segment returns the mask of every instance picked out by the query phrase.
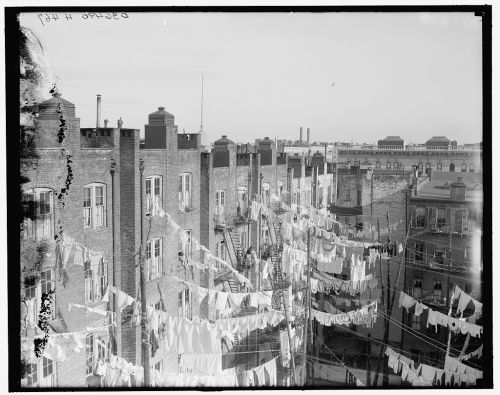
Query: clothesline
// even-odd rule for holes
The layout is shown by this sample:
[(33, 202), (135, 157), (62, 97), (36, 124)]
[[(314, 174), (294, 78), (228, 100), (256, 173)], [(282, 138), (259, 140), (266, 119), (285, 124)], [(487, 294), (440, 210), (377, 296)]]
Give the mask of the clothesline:
[(190, 240), (195, 251), (204, 251), (204, 262), (187, 260), (187, 264), (194, 264), (198, 267), (202, 267), (206, 269), (214, 270), (210, 261), (215, 260), (228, 268), (233, 273), (240, 283), (245, 284), (252, 289), (251, 281), (242, 275), (228, 263), (220, 258), (214, 255), (209, 249), (204, 246), (196, 239), (190, 235), (177, 223), (172, 218), (172, 216), (160, 208), (156, 207), (154, 211), (161, 217), (167, 217), (167, 227), (169, 226), (174, 229), (170, 232), (166, 233), (174, 235), (178, 232), (180, 241), (184, 243)]
[(463, 364), (457, 360), (448, 356), (445, 357), (445, 362), (444, 369), (437, 368), (432, 366), (421, 363), (418, 368), (415, 368), (415, 362), (411, 359), (404, 356), (387, 347), (385, 353), (388, 357), (388, 366), (397, 374), (401, 369), (401, 374), (402, 380), (408, 381), (414, 386), (431, 386), (435, 383), (439, 385), (442, 381), (444, 376), (445, 384), (451, 384), (452, 377), (455, 384), (460, 386), (464, 381), (467, 385), (475, 385), (477, 380), (483, 378), (483, 372)]

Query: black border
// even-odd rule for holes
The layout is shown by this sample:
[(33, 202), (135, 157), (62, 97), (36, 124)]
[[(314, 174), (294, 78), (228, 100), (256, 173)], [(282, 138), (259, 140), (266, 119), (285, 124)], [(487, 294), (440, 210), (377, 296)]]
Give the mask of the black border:
[[(90, 12), (94, 11), (139, 12), (217, 12), (233, 13), (252, 12), (258, 13), (281, 12), (306, 12), (310, 13), (329, 12), (342, 12), (346, 13), (361, 12), (473, 12), (482, 18), (483, 132), (483, 184), (484, 188), (483, 211), (483, 235), (482, 239), (483, 253), (482, 293), (484, 301), (492, 301), (483, 305), (483, 360), (492, 363), (484, 363), (483, 383), (473, 388), (493, 388), (492, 325), (493, 321), (492, 310), (493, 297), (492, 292), (492, 266), (493, 262), (492, 241), (492, 5), (427, 5), (391, 6), (371, 5), (369, 6), (137, 6), (69, 7), (65, 6), (33, 7), (4, 7), (5, 13), (6, 113), (7, 207), (12, 207), (7, 212), (7, 241), (8, 263), (7, 267), (8, 285), (8, 303), (15, 308), (8, 308), (8, 321), (9, 325), (8, 344), (9, 363), (8, 368), (9, 392), (37, 392), (46, 390), (38, 388), (21, 388), (19, 351), (20, 343), (20, 317), (19, 304), (20, 286), (18, 265), (20, 254), (20, 247), (17, 226), (20, 217), (19, 164), (19, 142), (17, 130), (19, 123), (18, 101), (19, 95), (19, 39), (17, 14), (21, 12)], [(311, 387), (272, 387), (272, 389), (363, 389), (350, 387), (315, 386)], [(56, 392), (65, 391), (102, 391), (104, 388), (88, 388), (58, 387), (47, 390)], [(164, 391), (166, 389), (131, 387), (129, 388), (106, 388), (107, 391)], [(182, 391), (191, 389), (201, 391), (215, 391), (223, 388), (198, 388), (172, 388), (168, 391)], [(271, 387), (244, 388), (232, 387), (228, 390), (257, 390)], [(368, 387), (364, 389), (402, 389), (407, 387)], [(489, 300), (483, 296), (489, 295)]]

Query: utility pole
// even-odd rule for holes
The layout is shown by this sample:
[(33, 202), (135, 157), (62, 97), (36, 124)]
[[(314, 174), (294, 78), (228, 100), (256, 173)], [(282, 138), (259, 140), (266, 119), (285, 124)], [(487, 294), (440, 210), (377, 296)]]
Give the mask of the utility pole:
[(143, 222), (144, 224), (143, 205), (143, 185), (144, 163), (143, 159), (140, 159), (139, 169), (140, 171), (140, 200), (141, 230), (140, 235), (141, 239), (140, 250), (140, 262), (139, 266), (140, 270), (140, 281), (141, 303), (141, 331), (142, 343), (141, 345), (142, 363), (144, 371), (144, 387), (150, 387), (150, 369), (149, 346), (149, 342), (147, 330), (147, 314), (146, 291), (144, 269), (145, 260), (144, 251), (144, 229)]
[[(116, 169), (116, 161), (113, 159), (111, 159), (110, 173), (111, 175), (111, 199), (112, 205), (111, 214), (112, 246), (112, 283), (115, 288), (116, 286), (116, 250), (115, 217), (115, 202), (114, 177)], [(112, 350), (115, 355), (121, 357), (121, 315), (117, 308), (117, 297), (113, 292), (112, 297), (112, 302), (111, 306), (112, 314), (116, 324), (115, 338), (112, 346)]]
[(307, 283), (306, 296), (305, 315), (304, 328), (303, 351), (303, 382), (305, 386), (307, 377), (307, 360), (308, 332), (308, 328), (310, 317), (309, 318), (310, 310), (310, 257), (310, 228), (307, 228)]
[[(452, 303), (450, 293), (450, 272), (452, 264), (451, 258), (452, 250), (452, 230), (450, 224), (449, 233), (449, 247), (447, 263), (447, 283), (446, 290), (447, 294), (446, 296), (446, 300), (448, 311), (448, 317), (451, 316), (452, 310)], [(451, 329), (449, 326), (448, 331), (448, 338), (447, 345), (446, 356), (450, 356), (449, 355), (451, 344)]]

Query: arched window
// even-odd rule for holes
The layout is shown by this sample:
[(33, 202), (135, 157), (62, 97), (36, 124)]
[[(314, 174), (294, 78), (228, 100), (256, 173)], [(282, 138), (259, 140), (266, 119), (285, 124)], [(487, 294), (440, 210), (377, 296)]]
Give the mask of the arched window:
[(377, 161), (375, 165), (375, 169), (380, 169), (381, 167), (381, 165), (379, 161)]
[(437, 166), (437, 171), (440, 172), (442, 171), (442, 163), (438, 163)]
[(474, 172), (474, 168), (473, 164), (469, 164), (469, 172)]
[(461, 166), (461, 172), (467, 172), (467, 164), (463, 163)]
[(430, 163), (426, 163), (426, 169), (430, 169), (431, 168), (431, 164)]
[(386, 169), (391, 169), (391, 162), (387, 162), (386, 165)]
[(23, 208), (25, 219), (23, 226), (24, 239), (40, 240), (44, 238), (51, 238), (53, 235), (53, 209), (54, 205), (53, 198), (53, 190), (46, 188), (34, 188), (23, 193)]
[(347, 167), (350, 168), (351, 164), (351, 162), (349, 161), (347, 161)]
[(358, 161), (354, 161), (354, 166), (357, 167), (359, 166), (359, 162)]
[(106, 202), (106, 188), (105, 184), (99, 183), (92, 183), (84, 186), (83, 215), (84, 223), (84, 228), (96, 228), (106, 226), (105, 210)]
[(423, 164), (421, 161), (418, 165), (418, 171), (421, 172), (423, 171)]
[(450, 163), (449, 167), (449, 171), (452, 172), (456, 171), (455, 170), (455, 165), (454, 163)]
[(395, 169), (399, 169), (399, 162), (394, 162), (393, 168)]
[(162, 176), (151, 176), (146, 178), (146, 185), (145, 189), (146, 195), (146, 214), (157, 215), (162, 207)]

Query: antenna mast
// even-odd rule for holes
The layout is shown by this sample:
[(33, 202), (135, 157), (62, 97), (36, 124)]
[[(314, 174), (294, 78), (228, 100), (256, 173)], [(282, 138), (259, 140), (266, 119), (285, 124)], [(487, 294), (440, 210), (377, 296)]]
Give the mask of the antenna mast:
[(203, 132), (203, 98), (204, 80), (204, 76), (202, 73), (201, 80), (201, 114), (200, 129), (200, 133)]

